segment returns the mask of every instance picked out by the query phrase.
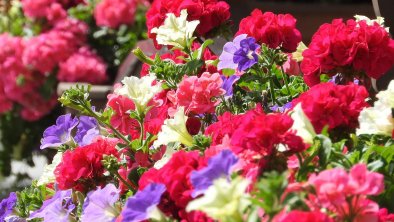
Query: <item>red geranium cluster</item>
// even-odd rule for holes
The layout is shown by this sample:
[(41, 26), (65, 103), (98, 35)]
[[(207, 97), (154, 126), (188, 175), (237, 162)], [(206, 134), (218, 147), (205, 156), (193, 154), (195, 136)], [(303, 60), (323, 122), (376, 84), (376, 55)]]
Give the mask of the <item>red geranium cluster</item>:
[(61, 190), (73, 188), (80, 191), (86, 191), (96, 187), (105, 183), (105, 177), (103, 174), (105, 170), (101, 161), (103, 160), (103, 155), (112, 155), (118, 158), (119, 154), (115, 147), (118, 142), (118, 139), (105, 139), (99, 138), (94, 142), (86, 146), (78, 147), (73, 150), (67, 150), (63, 155), (62, 160), (55, 170), (56, 182)]
[(300, 102), (304, 112), (311, 122), (317, 132), (319, 134), (326, 125), (330, 130), (339, 127), (343, 129), (355, 129), (358, 125), (358, 117), (362, 109), (369, 106), (369, 105), (366, 101), (369, 95), (365, 87), (353, 84), (347, 85), (336, 85), (332, 83), (322, 83), (312, 87), (306, 92), (300, 95), (300, 97), (292, 101), (294, 107)]
[(249, 36), (254, 37), (258, 43), (262, 44), (263, 43), (267, 45), (271, 48), (281, 47), (281, 49), (287, 52), (294, 52), (302, 39), (300, 31), (296, 27), (296, 19), (292, 15), (288, 14), (280, 14), (276, 15), (271, 12), (267, 12), (263, 13), (260, 9), (255, 9), (251, 14), (251, 15), (241, 20), (238, 31), (235, 35), (246, 34)]
[(391, 39), (385, 28), (376, 23), (369, 25), (364, 21), (357, 22), (351, 19), (345, 22), (341, 19), (334, 19), (331, 24), (323, 24), (314, 35), (308, 48), (303, 53), (304, 58), (301, 64), (301, 68), (304, 74), (304, 80), (310, 86), (314, 85), (320, 82), (320, 73), (332, 75), (339, 73), (349, 76), (351, 81), (356, 77), (365, 74), (370, 77), (378, 79), (387, 71), (391, 68), (394, 63), (394, 40)]
[(186, 213), (185, 209), (187, 205), (192, 199), (191, 195), (193, 191), (193, 187), (190, 178), (191, 171), (197, 170), (203, 166), (203, 158), (200, 156), (198, 151), (187, 152), (183, 151), (178, 151), (172, 155), (171, 159), (160, 169), (152, 168), (143, 174), (139, 181), (139, 189), (141, 190), (151, 183), (161, 183), (165, 185), (167, 190), (159, 206), (163, 212), (172, 216), (175, 218), (191, 221), (187, 219), (199, 217), (199, 221), (206, 221), (206, 216), (203, 214), (194, 212)]
[(230, 14), (229, 5), (225, 1), (211, 0), (155, 0), (152, 4), (146, 15), (147, 19), (148, 36), (155, 41), (156, 34), (150, 32), (154, 27), (158, 27), (162, 25), (166, 17), (166, 13), (173, 13), (177, 16), (179, 16), (182, 9), (187, 9), (188, 14), (187, 21), (199, 20), (200, 24), (198, 25), (196, 30), (199, 35), (204, 36), (210, 31), (214, 28), (219, 26), (224, 23), (230, 18)]

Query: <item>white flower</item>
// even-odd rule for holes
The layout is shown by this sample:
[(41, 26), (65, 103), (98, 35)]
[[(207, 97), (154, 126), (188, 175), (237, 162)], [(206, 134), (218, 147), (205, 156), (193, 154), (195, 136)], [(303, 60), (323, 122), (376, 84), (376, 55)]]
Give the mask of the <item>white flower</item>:
[(295, 130), (297, 135), (301, 137), (305, 143), (312, 144), (313, 140), (316, 135), (316, 133), (313, 126), (308, 118), (303, 111), (301, 104), (301, 102), (294, 107), (292, 114), (291, 112), (291, 117), (294, 121), (292, 126), (291, 129)]
[(377, 134), (391, 136), (394, 129), (394, 120), (392, 110), (394, 107), (394, 81), (391, 81), (389, 85), (387, 90), (379, 92), (377, 95), (378, 101), (374, 102), (374, 107), (369, 107), (365, 108), (361, 111), (358, 119), (360, 127), (356, 130), (356, 135), (367, 134)]
[(133, 101), (136, 106), (138, 111), (144, 111), (146, 107), (148, 102), (158, 93), (162, 90), (162, 89), (160, 84), (152, 85), (152, 82), (157, 78), (153, 75), (149, 75), (139, 78), (134, 76), (126, 77), (122, 80), (123, 86), (115, 91), (116, 94), (126, 96), (133, 100)]
[(229, 221), (230, 218), (233, 221), (242, 221), (243, 212), (247, 207), (250, 203), (249, 196), (245, 191), (249, 184), (248, 180), (238, 177), (229, 183), (226, 178), (222, 178), (216, 179), (210, 187), (205, 191), (204, 196), (191, 201), (187, 206), (186, 211), (189, 212), (194, 210), (198, 210), (204, 212), (209, 216), (214, 219), (220, 221)]
[(55, 182), (56, 176), (55, 178), (54, 171), (57, 166), (58, 166), (62, 159), (62, 152), (57, 152), (57, 153), (53, 158), (52, 163), (46, 166), (45, 165), (44, 171), (38, 180), (37, 185), (42, 185), (51, 183)]
[(163, 25), (158, 28), (153, 28), (150, 33), (156, 33), (157, 35), (156, 39), (158, 44), (165, 45), (169, 45), (181, 48), (185, 47), (187, 42), (191, 39), (194, 32), (197, 26), (200, 22), (197, 20), (189, 22), (187, 20), (187, 10), (185, 9), (181, 11), (180, 17), (176, 17), (174, 13), (168, 13)]
[(384, 24), (384, 18), (379, 16), (375, 19), (371, 19), (366, 16), (362, 15), (355, 15), (356, 22), (365, 21), (366, 23), (366, 24), (370, 26), (374, 24), (374, 22), (375, 22), (381, 26), (381, 27), (385, 28), (385, 29), (389, 34), (389, 27), (385, 27)]
[(161, 145), (166, 145), (172, 142), (179, 142), (187, 146), (191, 146), (192, 144), (193, 139), (192, 137), (187, 130), (186, 126), (187, 116), (184, 115), (184, 107), (180, 107), (175, 114), (173, 119), (166, 119), (163, 124), (161, 130), (158, 135), (158, 139), (154, 142), (153, 147), (157, 148)]

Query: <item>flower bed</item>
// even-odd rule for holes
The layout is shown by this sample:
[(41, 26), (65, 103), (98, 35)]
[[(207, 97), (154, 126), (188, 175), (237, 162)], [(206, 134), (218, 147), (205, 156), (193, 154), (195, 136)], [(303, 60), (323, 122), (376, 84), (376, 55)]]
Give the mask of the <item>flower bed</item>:
[(139, 47), (132, 52), (144, 63), (140, 77), (125, 77), (108, 98), (107, 107), (101, 111), (94, 109), (88, 97), (90, 87), (78, 86), (65, 91), (59, 100), (63, 105), (81, 112), (77, 117), (70, 114), (59, 116), (55, 124), (45, 130), (41, 143), (41, 149), (55, 149), (57, 154), (40, 179), (24, 190), (10, 195), (1, 202), (0, 218), (9, 221), (42, 220), (49, 221), (317, 221), (394, 221), (393, 189), (394, 123), (394, 80), (387, 89), (377, 93), (371, 88), (371, 78), (379, 78), (394, 65), (394, 44), (380, 18), (373, 20), (361, 16), (345, 21), (337, 19), (320, 27), (307, 47), (301, 42), (301, 34), (292, 15), (263, 12), (257, 9), (241, 21), (238, 31), (232, 40), (226, 43), (220, 56), (213, 54), (207, 47), (214, 42), (208, 36), (222, 30), (229, 17), (229, 6), (223, 1), (175, 1), (171, 2), (155, 0), (147, 14), (148, 29), (158, 48), (167, 47), (170, 53), (148, 57)]

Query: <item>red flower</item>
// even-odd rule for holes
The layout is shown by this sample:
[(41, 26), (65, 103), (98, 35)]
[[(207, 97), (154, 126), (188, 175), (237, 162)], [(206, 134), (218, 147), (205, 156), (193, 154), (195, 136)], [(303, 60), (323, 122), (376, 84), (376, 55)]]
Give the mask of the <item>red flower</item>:
[(148, 36), (156, 42), (156, 34), (151, 33), (152, 28), (161, 26), (165, 19), (167, 13), (173, 13), (178, 16), (179, 16), (181, 9), (187, 9), (188, 15), (188, 21), (199, 20), (200, 24), (198, 25), (196, 30), (199, 35), (204, 36), (210, 31), (214, 28), (219, 26), (225, 22), (230, 18), (230, 14), (229, 5), (225, 1), (211, 0), (155, 0), (152, 4), (146, 15), (147, 19)]
[(212, 145), (215, 145), (222, 144), (223, 140), (223, 139), (226, 135), (230, 137), (232, 136), (236, 128), (240, 125), (240, 121), (241, 117), (240, 115), (233, 115), (233, 114), (229, 112), (225, 112), (223, 115), (218, 117), (218, 121), (212, 124), (206, 128), (205, 133), (206, 135), (210, 135), (212, 138)]
[(323, 213), (318, 211), (310, 212), (301, 211), (297, 210), (293, 210), (288, 213), (283, 212), (274, 217), (273, 222), (295, 222), (293, 221), (302, 222), (332, 222), (333, 220), (327, 215)]
[(313, 87), (292, 102), (295, 106), (300, 103), (305, 114), (309, 118), (317, 133), (320, 133), (324, 126), (328, 125), (330, 130), (338, 127), (342, 127), (350, 129), (355, 129), (358, 125), (358, 116), (362, 109), (369, 106), (365, 101), (368, 97), (368, 93), (365, 87), (353, 84), (345, 86), (341, 85), (336, 85), (332, 83), (321, 83)]
[(165, 185), (167, 190), (161, 203), (159, 206), (163, 211), (165, 213), (170, 214), (176, 218), (183, 218), (188, 217), (188, 214), (184, 211), (188, 203), (192, 199), (191, 195), (193, 188), (190, 179), (190, 175), (193, 170), (199, 169), (202, 160), (199, 156), (199, 152), (197, 151), (188, 152), (182, 151), (174, 153), (170, 160), (162, 168), (158, 169), (152, 168), (143, 174), (139, 181), (139, 189), (141, 189), (153, 182), (157, 183), (161, 183)]
[(368, 26), (365, 21), (357, 22), (353, 20), (349, 20), (345, 23), (340, 19), (334, 19), (331, 24), (323, 24), (314, 35), (310, 44), (303, 54), (304, 59), (301, 64), (301, 68), (304, 74), (305, 82), (310, 86), (314, 85), (320, 82), (320, 73), (332, 75), (339, 73), (347, 75), (352, 82), (354, 77), (359, 77), (364, 73), (370, 77), (378, 79), (387, 71), (391, 68), (394, 63), (394, 40), (390, 39), (389, 35), (383, 27), (376, 23)]
[(115, 147), (117, 140), (113, 140), (100, 138), (88, 145), (71, 150), (67, 150), (63, 155), (61, 163), (57, 166), (55, 170), (56, 182), (61, 190), (64, 190), (72, 188), (82, 191), (87, 191), (99, 185), (102, 185), (105, 181), (105, 177), (103, 174), (105, 170), (101, 162), (103, 158), (103, 155), (111, 155), (118, 156), (118, 152)]
[(241, 20), (238, 31), (235, 35), (245, 34), (255, 38), (257, 42), (267, 44), (270, 48), (274, 48), (281, 47), (284, 51), (291, 52), (295, 51), (298, 45), (301, 40), (301, 35), (298, 29), (296, 29), (296, 19), (292, 15), (288, 14), (282, 14), (276, 15), (271, 12), (267, 12), (263, 13), (260, 9), (255, 9), (251, 14), (251, 15)]

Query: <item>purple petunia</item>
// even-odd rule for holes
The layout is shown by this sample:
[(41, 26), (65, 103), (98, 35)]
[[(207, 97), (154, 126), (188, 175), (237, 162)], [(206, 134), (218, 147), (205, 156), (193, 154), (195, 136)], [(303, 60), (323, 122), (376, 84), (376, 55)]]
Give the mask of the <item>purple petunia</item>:
[(228, 178), (234, 165), (238, 162), (238, 159), (231, 150), (223, 150), (218, 154), (211, 158), (208, 162), (208, 166), (204, 168), (197, 171), (192, 171), (190, 179), (194, 189), (191, 197), (195, 197), (201, 194), (213, 184), (213, 181), (223, 176)]
[(43, 218), (45, 222), (57, 221), (62, 222), (66, 222), (70, 221), (72, 217), (71, 217), (70, 213), (74, 210), (75, 206), (72, 201), (71, 196), (72, 191), (71, 190), (68, 190), (64, 191), (57, 191), (53, 197), (45, 201), (40, 209), (36, 211), (31, 214), (29, 219), (39, 218)]
[(243, 71), (251, 67), (258, 62), (258, 56), (256, 52), (260, 47), (256, 42), (256, 40), (252, 37), (248, 37), (245, 33), (234, 38), (233, 42), (227, 42), (224, 46), (223, 51), (219, 58), (218, 68), (219, 70), (227, 68), (234, 69), (238, 69), (239, 71)]
[(164, 184), (160, 184), (152, 183), (145, 187), (142, 191), (138, 191), (135, 195), (129, 198), (122, 213), (123, 221), (134, 222), (146, 220), (150, 218), (150, 214), (155, 210), (160, 202), (161, 196), (165, 192), (166, 188)]
[(233, 94), (233, 86), (235, 82), (239, 80), (240, 77), (236, 75), (233, 75), (227, 78), (226, 76), (222, 75), (221, 78), (223, 81), (222, 87), (225, 91), (226, 90), (225, 98), (228, 98), (232, 96)]
[(77, 131), (75, 137), (74, 137), (79, 146), (82, 146), (90, 144), (93, 139), (99, 135), (99, 129), (97, 121), (95, 118), (86, 116), (80, 116), (79, 119), (79, 123), (77, 127)]
[(83, 206), (82, 221), (96, 221), (109, 222), (114, 221), (119, 214), (119, 212), (114, 206), (118, 200), (120, 191), (112, 184), (107, 184), (103, 189), (99, 188), (97, 190), (89, 192)]
[(0, 221), (4, 221), (6, 217), (10, 215), (13, 211), (13, 209), (17, 201), (17, 196), (15, 192), (11, 192), (9, 196), (5, 199), (3, 199), (0, 203)]
[(51, 147), (57, 147), (72, 141), (72, 136), (71, 134), (73, 129), (77, 126), (78, 122), (77, 118), (72, 118), (70, 113), (65, 115), (59, 116), (56, 121), (56, 125), (51, 126), (46, 129), (43, 134), (43, 139), (41, 140), (41, 144), (40, 148), (43, 149)]
[(278, 112), (282, 113), (286, 112), (286, 111), (291, 109), (293, 107), (292, 102), (289, 102), (287, 103), (282, 106), (277, 105), (277, 104), (269, 108), (274, 112)]

